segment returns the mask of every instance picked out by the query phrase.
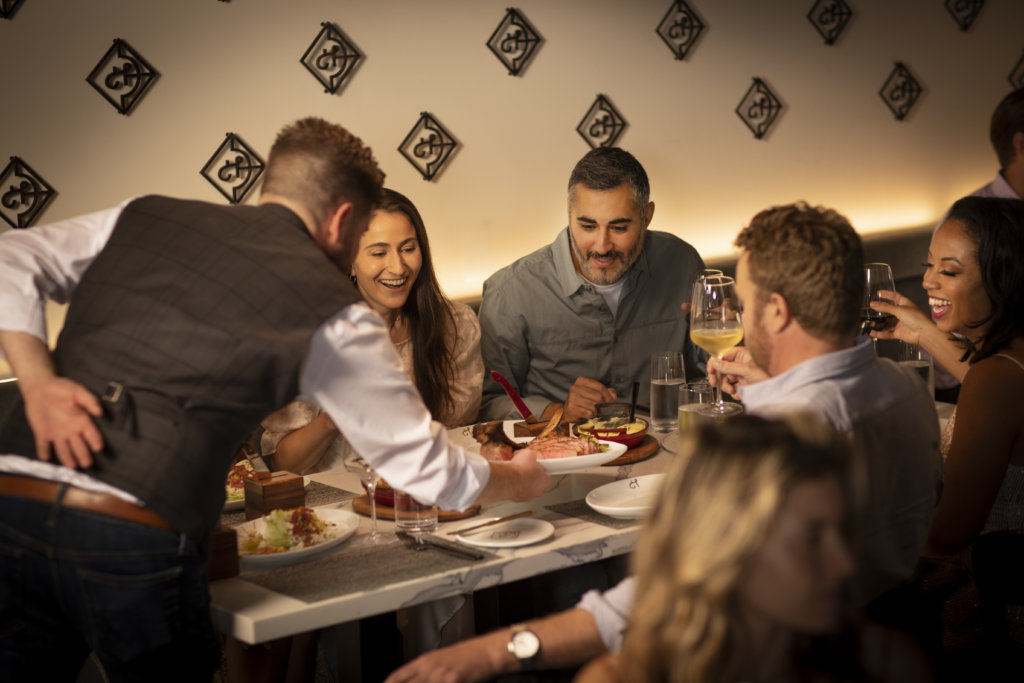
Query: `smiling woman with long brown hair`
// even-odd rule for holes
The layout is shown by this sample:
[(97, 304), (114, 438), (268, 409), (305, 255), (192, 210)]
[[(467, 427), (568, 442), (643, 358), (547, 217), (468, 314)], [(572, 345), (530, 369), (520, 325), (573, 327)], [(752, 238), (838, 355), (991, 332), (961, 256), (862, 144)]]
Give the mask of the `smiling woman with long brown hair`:
[[(474, 312), (466, 304), (451, 301), (443, 294), (434, 271), (425, 226), (419, 212), (408, 198), (394, 190), (384, 189), (384, 200), (373, 214), (368, 228), (360, 241), (350, 276), (366, 301), (384, 320), (405, 371), (412, 379), (434, 419), (450, 427), (474, 423), (480, 404), (484, 368), (480, 352), (480, 327)], [(331, 420), (313, 404), (299, 399), (265, 419), (261, 446), (264, 454), (272, 453), (275, 468), (303, 474), (341, 465), (343, 444)]]

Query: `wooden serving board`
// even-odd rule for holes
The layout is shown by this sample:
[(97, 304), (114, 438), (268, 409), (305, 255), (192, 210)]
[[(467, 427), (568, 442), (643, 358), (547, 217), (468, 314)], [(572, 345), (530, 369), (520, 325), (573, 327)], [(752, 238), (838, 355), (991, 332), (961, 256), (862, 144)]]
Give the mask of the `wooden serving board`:
[(648, 433), (639, 445), (629, 449), (625, 453), (614, 460), (604, 464), (603, 466), (617, 466), (635, 463), (646, 459), (652, 456), (658, 452), (660, 445), (657, 439)]
[[(442, 522), (458, 520), (470, 517), (479, 514), (481, 507), (478, 503), (461, 512), (445, 510), (438, 510), (438, 521)], [(371, 514), (371, 507), (369, 499), (367, 495), (363, 495), (352, 500), (353, 510), (358, 513), (369, 517)], [(377, 517), (380, 519), (394, 520), (394, 507), (384, 505), (378, 502), (376, 506)]]

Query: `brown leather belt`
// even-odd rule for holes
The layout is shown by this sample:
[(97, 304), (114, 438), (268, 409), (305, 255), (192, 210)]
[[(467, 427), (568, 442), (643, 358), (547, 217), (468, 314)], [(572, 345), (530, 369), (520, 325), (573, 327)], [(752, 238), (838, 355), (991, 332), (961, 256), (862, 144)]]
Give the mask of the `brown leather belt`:
[[(142, 524), (148, 526), (177, 533), (176, 529), (153, 510), (136, 505), (112, 494), (94, 492), (69, 485), (61, 503), (66, 507), (94, 512), (116, 518)], [(0, 495), (19, 497), (44, 502), (51, 503), (57, 500), (61, 484), (55, 482), (24, 476), (0, 473)]]

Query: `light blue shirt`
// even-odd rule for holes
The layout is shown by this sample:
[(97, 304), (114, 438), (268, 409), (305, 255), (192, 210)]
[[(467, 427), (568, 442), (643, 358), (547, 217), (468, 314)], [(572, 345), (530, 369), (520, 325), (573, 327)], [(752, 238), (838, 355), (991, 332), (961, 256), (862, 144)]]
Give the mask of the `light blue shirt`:
[(849, 436), (864, 458), (867, 496), (857, 529), (859, 533), (858, 572), (862, 602), (867, 602), (911, 575), (925, 541), (936, 502), (943, 467), (939, 450), (939, 427), (933, 399), (928, 395), (927, 387), (915, 371), (875, 355), (871, 340), (862, 336), (853, 347), (812, 358), (779, 375), (740, 389), (740, 396), (748, 412), (770, 417), (795, 409), (820, 411), (839, 432)]
[[(840, 432), (849, 436), (861, 454), (868, 492), (859, 517), (857, 547), (859, 603), (866, 603), (911, 575), (926, 539), (942, 473), (942, 463), (939, 451), (939, 426), (934, 404), (923, 381), (915, 371), (876, 357), (871, 340), (863, 336), (853, 347), (812, 358), (774, 377), (739, 389), (747, 413), (770, 417), (794, 411), (817, 411)], [(589, 591), (577, 606), (594, 614), (604, 642), (610, 650), (619, 648), (634, 598), (634, 578), (628, 578), (605, 593)]]

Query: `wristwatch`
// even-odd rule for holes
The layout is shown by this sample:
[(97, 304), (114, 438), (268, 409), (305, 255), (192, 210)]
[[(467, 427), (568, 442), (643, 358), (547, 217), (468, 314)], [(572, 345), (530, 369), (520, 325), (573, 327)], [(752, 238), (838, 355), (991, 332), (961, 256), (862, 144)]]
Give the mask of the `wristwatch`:
[(519, 662), (522, 670), (530, 670), (534, 668), (539, 658), (541, 647), (540, 640), (536, 633), (529, 629), (526, 624), (519, 623), (511, 626), (511, 632), (507, 648), (508, 652), (514, 656)]

